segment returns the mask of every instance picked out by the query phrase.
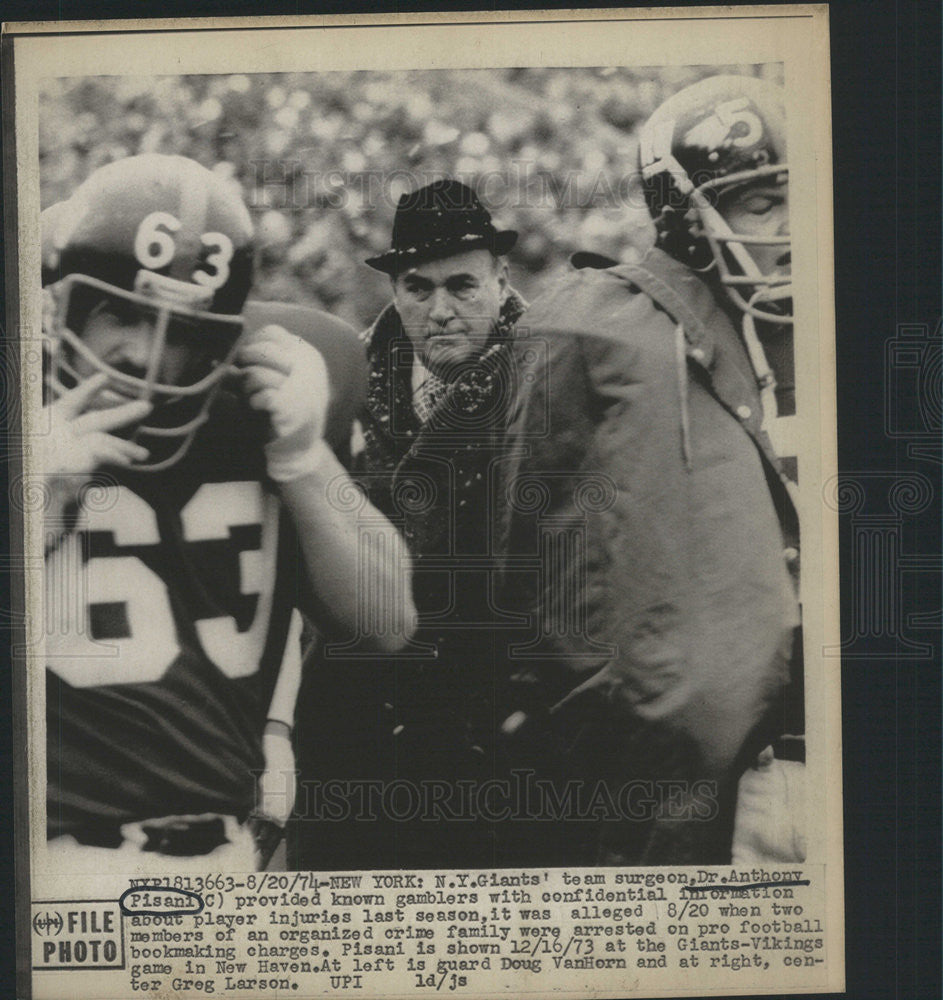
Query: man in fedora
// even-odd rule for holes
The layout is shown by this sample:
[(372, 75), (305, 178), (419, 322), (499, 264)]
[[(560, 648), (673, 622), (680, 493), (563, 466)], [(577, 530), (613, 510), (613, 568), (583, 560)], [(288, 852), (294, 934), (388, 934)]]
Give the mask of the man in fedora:
[[(490, 750), (496, 664), (500, 655), (492, 608), (494, 488), (507, 415), (516, 383), (511, 357), (513, 326), (526, 305), (510, 285), (506, 255), (518, 234), (497, 229), (473, 190), (454, 179), (443, 179), (401, 197), (395, 213), (391, 248), (366, 262), (391, 278), (393, 299), (363, 336), (368, 357), (368, 396), (361, 418), (365, 442), (359, 477), (370, 498), (403, 532), (414, 558), (413, 594), (423, 622), (409, 653), (381, 664), (325, 661), (317, 672), (318, 699), (317, 745), (322, 753), (318, 770), (336, 780), (346, 796), (343, 815), (332, 824), (312, 824), (306, 866), (320, 868), (438, 868), (489, 865), (494, 857), (492, 815), (476, 803), (476, 791), (494, 777)], [(466, 782), (467, 798), (460, 802), (461, 782)]]
[[(372, 371), (385, 377), (372, 380), (382, 395), (374, 393), (367, 420), (373, 426), (387, 409), (404, 411), (389, 414), (418, 431), (426, 423), (450, 387), (462, 384), (477, 359), (506, 336), (523, 309), (523, 301), (510, 289), (507, 264), (504, 258), (516, 241), (516, 231), (498, 231), (474, 191), (456, 180), (444, 179), (400, 197), (394, 220), (391, 250), (366, 260), (368, 265), (392, 277), (393, 300), (366, 334)], [(400, 356), (387, 350), (388, 344), (404, 340), (413, 348)], [(397, 389), (395, 405), (386, 388)], [(412, 406), (404, 409), (401, 402), (408, 396)], [(402, 450), (402, 440), (393, 450)]]

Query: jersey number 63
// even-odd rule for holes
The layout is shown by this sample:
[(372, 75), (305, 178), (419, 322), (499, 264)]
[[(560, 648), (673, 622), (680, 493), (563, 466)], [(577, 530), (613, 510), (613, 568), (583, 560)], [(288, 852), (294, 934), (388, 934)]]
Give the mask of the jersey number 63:
[[(109, 532), (117, 549), (161, 545), (157, 516), (151, 505), (125, 487), (112, 486), (92, 509), (83, 509), (74, 530), (48, 558), (45, 571), (46, 665), (75, 688), (159, 681), (181, 651), (167, 584), (137, 554), (84, 557), (84, 537), (91, 532)], [(242, 549), (238, 554), (240, 593), (258, 596), (254, 618), (248, 628), (240, 632), (233, 616), (199, 618), (192, 623), (203, 651), (224, 675), (234, 679), (256, 673), (267, 635), (274, 582), (278, 523), (278, 500), (264, 492), (258, 482), (204, 483), (180, 511), (183, 544), (229, 539), (231, 526), (261, 525), (261, 543), (259, 549)], [(92, 637), (92, 608), (121, 605), (127, 625), (127, 636), (108, 640)]]

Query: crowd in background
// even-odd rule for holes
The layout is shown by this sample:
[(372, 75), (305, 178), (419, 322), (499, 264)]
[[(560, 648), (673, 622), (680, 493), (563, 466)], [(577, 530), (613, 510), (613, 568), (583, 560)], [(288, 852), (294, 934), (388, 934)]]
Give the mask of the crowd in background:
[[(41, 207), (64, 198), (99, 165), (143, 152), (178, 153), (192, 158), (238, 184), (256, 223), (260, 252), (253, 298), (303, 303), (326, 309), (362, 329), (389, 299), (389, 281), (361, 265), (364, 258), (388, 246), (390, 222), (398, 195), (446, 173), (475, 188), (500, 222), (522, 233), (510, 260), (520, 292), (530, 300), (541, 290), (541, 277), (558, 269), (576, 249), (590, 249), (627, 261), (652, 243), (650, 220), (634, 180), (636, 128), (671, 92), (724, 66), (670, 68), (537, 68), (478, 71), (355, 72), (60, 79), (46, 83), (40, 117)], [(729, 66), (729, 71), (779, 79), (779, 66)]]

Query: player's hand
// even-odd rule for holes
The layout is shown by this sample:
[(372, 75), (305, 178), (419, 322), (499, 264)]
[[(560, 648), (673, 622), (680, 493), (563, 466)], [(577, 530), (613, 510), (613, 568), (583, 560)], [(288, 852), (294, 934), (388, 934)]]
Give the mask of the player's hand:
[(127, 467), (136, 462), (146, 461), (149, 453), (145, 447), (110, 433), (141, 421), (152, 409), (151, 403), (143, 400), (135, 400), (105, 409), (88, 409), (96, 396), (105, 386), (108, 380), (107, 373), (98, 373), (63, 394), (44, 408), (44, 427), (46, 431), (41, 440), (41, 467), (47, 486), (54, 490), (76, 496), (92, 474), (101, 467), (107, 465)]
[(320, 352), (300, 337), (273, 323), (262, 328), (248, 339), (237, 352), (236, 363), (241, 372), (244, 390), (251, 407), (268, 413), (273, 438), (266, 447), (269, 475), (274, 480), (284, 482), (299, 478), (309, 472), (319, 459), (325, 446), (322, 439), (325, 428), (330, 391), (328, 370)]
[(265, 870), (284, 834), (285, 826), (292, 813), (296, 795), (296, 770), (294, 754), (287, 728), (267, 723), (263, 739), (263, 749), (265, 769), (258, 782), (256, 805), (248, 819), (255, 846), (257, 870)]
[(265, 769), (259, 780), (256, 813), (275, 821), (279, 826), (284, 826), (290, 817), (294, 806), (296, 794), (296, 768), (294, 754), (290, 739), (287, 735), (266, 731), (263, 737), (263, 750), (265, 762)]

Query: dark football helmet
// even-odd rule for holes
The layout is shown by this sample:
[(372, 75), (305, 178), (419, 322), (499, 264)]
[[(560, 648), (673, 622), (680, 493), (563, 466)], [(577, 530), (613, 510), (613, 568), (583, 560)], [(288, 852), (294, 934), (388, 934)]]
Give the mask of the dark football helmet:
[[(751, 235), (734, 231), (723, 216), (723, 202), (736, 188), (756, 183), (783, 185), (789, 184), (782, 88), (757, 78), (726, 75), (707, 78), (676, 93), (655, 111), (639, 133), (639, 164), (646, 201), (655, 224), (659, 247), (694, 270), (716, 272), (729, 297), (746, 315), (777, 324), (792, 323), (790, 236), (786, 233)], [(776, 248), (777, 267), (763, 271), (755, 258), (759, 247)]]
[[(151, 471), (167, 468), (183, 456), (200, 425), (206, 420), (213, 397), (225, 377), (243, 327), (240, 314), (252, 280), (253, 230), (249, 214), (239, 194), (211, 171), (183, 156), (147, 154), (116, 161), (93, 172), (67, 200), (52, 206), (42, 213), (42, 260), (44, 295), (44, 330), (49, 350), (49, 383), (57, 395), (98, 371), (108, 374), (107, 388), (115, 399), (146, 399), (154, 403), (151, 413), (132, 435), (151, 452), (151, 460), (134, 468)], [(88, 319), (105, 309), (119, 323), (146, 320), (150, 335), (146, 362), (132, 370), (110, 363), (82, 340)], [(165, 357), (172, 351), (186, 359), (171, 382), (164, 378)]]

